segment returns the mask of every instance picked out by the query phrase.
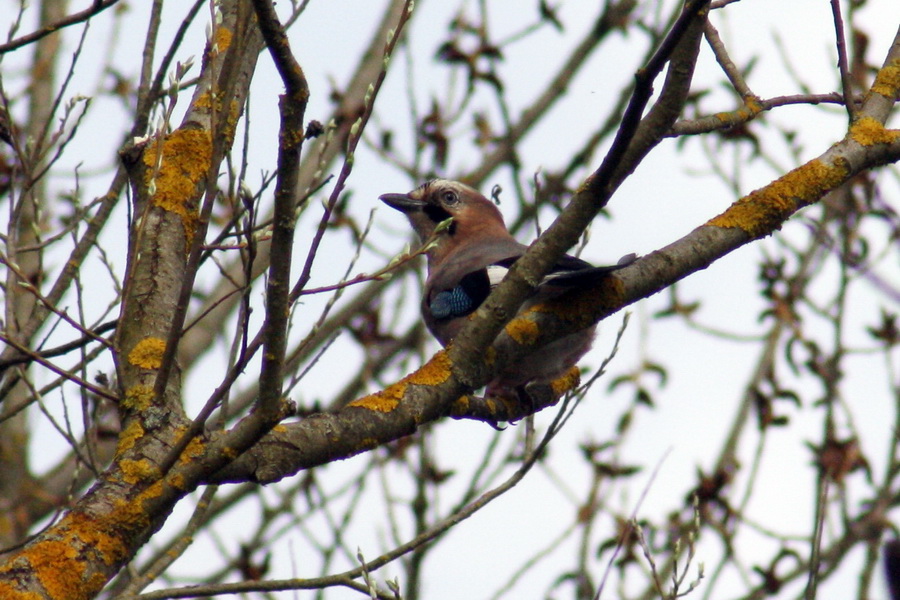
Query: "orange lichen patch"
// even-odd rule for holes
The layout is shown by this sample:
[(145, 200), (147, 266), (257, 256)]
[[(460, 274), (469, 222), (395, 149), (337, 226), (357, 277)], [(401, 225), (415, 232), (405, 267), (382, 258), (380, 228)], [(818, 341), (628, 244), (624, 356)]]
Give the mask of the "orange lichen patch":
[(507, 324), (504, 329), (508, 336), (521, 345), (532, 345), (537, 341), (539, 334), (539, 327), (526, 313), (514, 319)]
[(146, 385), (138, 384), (126, 390), (125, 397), (122, 402), (122, 406), (129, 409), (137, 411), (143, 411), (150, 407), (154, 397), (154, 391), (152, 387)]
[(452, 363), (445, 348), (435, 354), (428, 362), (416, 371), (381, 391), (358, 399), (348, 404), (348, 406), (367, 408), (381, 412), (391, 412), (398, 406), (406, 391), (407, 386), (411, 384), (432, 386), (441, 384), (450, 377)]
[(712, 115), (722, 123), (729, 126), (733, 126), (745, 123), (753, 120), (759, 113), (763, 111), (763, 107), (758, 97), (753, 95), (743, 97), (744, 105), (731, 112), (724, 112), (716, 113)]
[[(179, 463), (183, 464), (188, 463), (200, 457), (205, 453), (207, 445), (205, 440), (200, 436), (195, 436), (187, 445), (179, 458)], [(182, 435), (185, 432), (181, 432)]]
[(497, 354), (496, 349), (492, 347), (488, 347), (484, 352), (483, 357), (484, 363), (488, 366), (492, 366), (496, 361)]
[(107, 533), (108, 529), (96, 520), (76, 511), (63, 518), (53, 531), (53, 537), (26, 547), (18, 557), (8, 567), (15, 568), (30, 568), (48, 596), (56, 600), (80, 600), (94, 597), (107, 581), (102, 572), (88, 572), (88, 567), (92, 562), (101, 561), (107, 565), (114, 565), (124, 558), (126, 550), (121, 538)]
[(450, 414), (454, 416), (463, 415), (467, 414), (469, 410), (470, 402), (469, 396), (461, 396), (452, 403), (450, 409)]
[(745, 107), (747, 108), (754, 117), (758, 114), (763, 111), (763, 107), (760, 101), (759, 97), (751, 94), (746, 96), (743, 98)]
[(158, 479), (136, 494), (127, 498), (118, 498), (112, 501), (112, 511), (106, 516), (107, 527), (110, 531), (123, 532), (127, 534), (148, 527), (150, 522), (148, 511), (145, 507), (145, 503), (152, 501), (158, 503), (166, 487), (162, 479)]
[(31, 551), (26, 551), (26, 557), (35, 574), (36, 578), (50, 597), (56, 600), (65, 600), (75, 598), (88, 598), (89, 594), (85, 594), (83, 578), (86, 570), (86, 563), (79, 559), (79, 552), (71, 540), (48, 540), (32, 547)]
[(589, 289), (571, 291), (553, 300), (549, 305), (553, 313), (559, 317), (582, 327), (586, 327), (594, 321), (594, 317), (598, 312), (609, 313), (621, 307), (625, 301), (625, 286), (621, 279), (615, 276), (608, 276)]
[(162, 495), (163, 489), (163, 482), (159, 480), (148, 486), (137, 498), (137, 502), (143, 502), (147, 500), (155, 499)]
[(186, 447), (182, 455), (182, 458), (195, 459), (203, 455), (205, 450), (206, 444), (199, 436), (193, 438)]
[[(194, 101), (194, 107), (200, 109), (209, 109), (213, 106), (212, 99), (213, 96), (207, 91), (198, 96)], [(215, 105), (215, 109), (217, 112), (221, 112), (221, 101), (217, 101)]]
[(183, 128), (175, 131), (163, 139), (159, 139), (147, 146), (143, 156), (143, 161), (147, 168), (145, 172), (145, 186), (156, 188), (151, 200), (154, 205), (180, 216), (184, 224), (187, 240), (190, 241), (196, 228), (197, 214), (197, 199), (200, 182), (206, 177), (210, 167), (212, 147), (210, 133), (201, 129)]
[(298, 146), (305, 138), (306, 132), (302, 130), (294, 130), (286, 132), (282, 131), (279, 135), (279, 145), (281, 149), (289, 149)]
[(573, 366), (562, 376), (550, 382), (550, 385), (554, 396), (558, 398), (564, 394), (577, 388), (580, 383), (580, 370), (576, 367)]
[[(214, 105), (213, 101), (214, 95), (207, 91), (198, 96), (194, 102), (194, 108), (202, 110), (205, 114), (214, 111), (218, 114), (223, 114), (223, 105), (221, 99), (216, 96)], [(240, 104), (234, 99), (229, 106), (229, 119), (235, 119), (239, 116), (241, 108)]]
[[(0, 571), (8, 577), (18, 571), (31, 571), (44, 593), (36, 597), (58, 600), (86, 600), (97, 595), (130, 551), (127, 540), (132, 539), (133, 532), (149, 525), (149, 519), (143, 505), (145, 501), (159, 497), (163, 489), (161, 482), (157, 481), (142, 492), (131, 498), (119, 498), (106, 503), (108, 510), (103, 516), (94, 516), (77, 511), (70, 512), (36, 541), (23, 548), (17, 555), (10, 557)], [(0, 583), (0, 598), (34, 598), (34, 593), (20, 591), (8, 583)]]
[(718, 112), (713, 114), (713, 117), (723, 123), (728, 124), (732, 122), (731, 115), (733, 113), (725, 112)]
[(30, 591), (22, 591), (11, 585), (4, 583), (0, 583), (0, 598), (14, 598), (17, 600), (44, 600), (43, 597), (36, 592)]
[(378, 446), (380, 444), (376, 438), (367, 437), (360, 440), (359, 447), (366, 449), (372, 449)]
[(895, 102), (900, 94), (900, 61), (895, 60), (891, 64), (880, 69), (870, 91), (881, 95)]
[(179, 473), (175, 473), (170, 475), (167, 479), (168, 483), (173, 487), (179, 490), (186, 490), (186, 483), (185, 479), (183, 475)]
[(143, 503), (133, 498), (131, 499), (119, 499), (115, 500), (113, 505), (114, 511), (111, 520), (116, 523), (121, 525), (127, 532), (145, 527), (149, 524), (149, 518), (143, 507)]
[(215, 36), (215, 43), (219, 53), (224, 53), (230, 47), (233, 33), (232, 35), (231, 29), (221, 26), (217, 28)]
[(121, 538), (116, 535), (110, 535), (104, 527), (98, 526), (97, 521), (81, 513), (73, 513), (67, 531), (74, 532), (87, 547), (99, 551), (102, 561), (108, 565), (114, 565), (123, 558), (127, 553)]
[(857, 120), (850, 128), (850, 137), (855, 141), (864, 146), (868, 146), (881, 143), (891, 144), (900, 137), (900, 131), (887, 129), (878, 121), (870, 117), (864, 117)]
[(233, 139), (241, 111), (241, 105), (235, 100), (231, 101), (228, 112), (223, 122), (220, 116), (224, 114), (221, 99), (217, 98), (213, 104), (214, 95), (208, 91), (195, 98), (193, 107), (205, 114), (210, 114), (215, 112), (217, 123), (224, 122), (225, 127), (219, 129), (220, 133), (224, 134), (226, 142), (229, 146)]
[(161, 365), (166, 346), (166, 342), (160, 338), (150, 337), (142, 340), (132, 349), (127, 358), (130, 364), (146, 369), (158, 369)]
[(748, 122), (754, 119), (759, 113), (763, 112), (764, 108), (760, 101), (759, 97), (751, 94), (743, 97), (743, 105), (732, 111), (714, 113), (712, 116), (726, 126), (734, 126)]
[(117, 446), (116, 453), (117, 456), (131, 449), (139, 438), (143, 436), (145, 432), (141, 424), (137, 419), (133, 419), (120, 434)]
[(134, 460), (123, 459), (119, 463), (119, 465), (124, 481), (130, 484), (135, 484), (144, 481), (152, 481), (160, 476), (159, 468), (148, 459)]
[(766, 187), (757, 190), (737, 201), (723, 213), (710, 220), (706, 225), (728, 228), (740, 228), (753, 238), (762, 237), (779, 228), (792, 213), (818, 199), (825, 193), (843, 182), (849, 172), (844, 164), (829, 166), (819, 160), (813, 160), (787, 173)]
[(366, 408), (370, 410), (387, 413), (393, 411), (398, 405), (405, 392), (407, 384), (403, 380), (387, 387), (383, 390), (360, 398), (349, 403), (348, 406)]
[(452, 363), (446, 350), (443, 349), (438, 352), (424, 365), (419, 369), (407, 377), (402, 380), (409, 384), (422, 385), (438, 385), (448, 380), (450, 376)]

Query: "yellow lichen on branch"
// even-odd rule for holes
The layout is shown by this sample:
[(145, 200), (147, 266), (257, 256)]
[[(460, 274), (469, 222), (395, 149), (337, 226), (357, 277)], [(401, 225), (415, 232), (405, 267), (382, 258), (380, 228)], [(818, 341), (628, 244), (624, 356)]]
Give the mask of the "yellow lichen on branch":
[(160, 473), (159, 468), (148, 459), (132, 460), (125, 459), (120, 461), (119, 464), (123, 479), (126, 483), (135, 484), (144, 481), (151, 481), (160, 477)]
[(204, 455), (206, 448), (206, 444), (201, 437), (194, 437), (185, 448), (179, 459), (179, 463), (186, 463), (201, 457)]
[(539, 334), (539, 327), (526, 313), (515, 318), (506, 325), (504, 329), (507, 335), (520, 345), (532, 345), (537, 341)]
[(135, 443), (144, 435), (145, 431), (143, 427), (139, 421), (135, 419), (130, 422), (120, 434), (116, 451), (116, 455), (118, 456), (134, 447)]
[(42, 596), (33, 591), (21, 590), (17, 587), (5, 582), (0, 582), (0, 598), (14, 598), (17, 600), (43, 600)]
[[(86, 570), (86, 565), (78, 559), (77, 550), (64, 541), (50, 540), (36, 546), (26, 559), (29, 565), (34, 571), (37, 579), (51, 598), (62, 600), (68, 598), (89, 597), (85, 594), (78, 592), (83, 586), (82, 578)], [(68, 565), (63, 570), (58, 567), (63, 564)]]
[(451, 406), (450, 412), (451, 416), (459, 416), (464, 415), (468, 413), (471, 402), (470, 397), (466, 395), (467, 396), (462, 396), (455, 400)]
[[(0, 571), (0, 575), (18, 571), (32, 571), (46, 595), (55, 600), (86, 600), (95, 596), (106, 583), (107, 577), (102, 571), (93, 569), (89, 565), (100, 563), (110, 566), (119, 563), (127, 553), (120, 535), (110, 533), (101, 521), (78, 512), (69, 512), (54, 528), (50, 538), (27, 546), (18, 554), (11, 558)], [(0, 589), (4, 598), (27, 598), (26, 593), (19, 592), (9, 593), (8, 585)]]
[(180, 216), (184, 225), (186, 239), (189, 243), (196, 228), (198, 216), (197, 211), (200, 184), (207, 175), (210, 167), (212, 151), (210, 133), (200, 129), (182, 128), (163, 138), (155, 140), (144, 150), (143, 161), (146, 167), (144, 176), (147, 187), (153, 191), (151, 199), (152, 204)]
[(760, 101), (759, 97), (755, 95), (751, 94), (743, 97), (745, 107), (750, 111), (751, 117), (754, 117), (764, 110), (764, 108)]
[(418, 385), (438, 385), (448, 380), (451, 373), (451, 361), (446, 350), (441, 350), (434, 355), (428, 362), (415, 372), (402, 380), (409, 384)]
[(720, 112), (712, 115), (723, 124), (731, 127), (751, 121), (763, 110), (758, 98), (754, 97), (747, 97), (743, 106), (731, 112)]
[(232, 32), (228, 27), (221, 26), (216, 29), (215, 39), (216, 48), (219, 54), (226, 52), (230, 46), (233, 36)]
[(150, 407), (154, 398), (154, 391), (152, 387), (146, 385), (138, 384), (126, 390), (125, 397), (122, 402), (122, 407), (137, 411), (141, 411)]
[(358, 407), (385, 413), (393, 411), (399, 405), (399, 401), (403, 396), (407, 387), (405, 383), (401, 381), (388, 386), (383, 390), (363, 397), (353, 401), (348, 404), (349, 407)]
[(444, 382), (451, 376), (451, 362), (446, 350), (441, 350), (430, 360), (418, 370), (379, 392), (374, 393), (351, 402), (348, 406), (365, 408), (381, 412), (389, 412), (395, 409), (404, 395), (408, 385), (438, 385)]
[(770, 234), (779, 228), (787, 218), (797, 210), (815, 201), (845, 180), (848, 172), (847, 167), (839, 163), (835, 165), (828, 165), (819, 160), (813, 160), (789, 172), (769, 185), (755, 191), (737, 201), (723, 213), (710, 220), (706, 225), (728, 228), (740, 228), (753, 238), (759, 238)]
[(558, 398), (564, 394), (577, 388), (580, 383), (580, 369), (576, 366), (572, 366), (565, 374), (550, 382), (550, 385), (554, 396)]
[[(223, 134), (227, 145), (231, 145), (241, 112), (241, 105), (235, 100), (231, 101), (227, 115), (223, 111), (223, 104), (221, 100), (213, 94), (208, 91), (196, 97), (193, 107), (198, 111), (210, 115), (214, 112), (216, 116), (215, 123), (225, 123), (218, 131)], [(224, 113), (225, 119), (220, 118)]]
[(850, 135), (851, 139), (864, 146), (869, 146), (881, 143), (891, 144), (900, 137), (900, 131), (896, 130), (887, 129), (878, 121), (870, 117), (863, 117), (856, 121), (850, 128)]
[(128, 360), (130, 364), (145, 369), (158, 369), (161, 365), (166, 346), (165, 341), (159, 338), (150, 337), (142, 340), (134, 347), (128, 355)]
[(148, 526), (150, 519), (144, 502), (159, 500), (164, 488), (163, 480), (157, 479), (134, 497), (117, 499), (113, 504), (113, 511), (106, 516), (112, 530), (120, 530), (125, 533)]
[(893, 63), (880, 69), (872, 86), (870, 92), (879, 94), (895, 102), (900, 94), (900, 61), (893, 61)]

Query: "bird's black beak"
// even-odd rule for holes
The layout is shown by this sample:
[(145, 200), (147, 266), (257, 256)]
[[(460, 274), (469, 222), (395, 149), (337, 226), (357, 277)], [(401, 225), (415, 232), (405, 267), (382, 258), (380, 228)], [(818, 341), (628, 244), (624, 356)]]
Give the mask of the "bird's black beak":
[(407, 194), (401, 193), (388, 193), (380, 196), (379, 199), (389, 206), (403, 213), (408, 213), (420, 210), (427, 204), (423, 201), (414, 199)]

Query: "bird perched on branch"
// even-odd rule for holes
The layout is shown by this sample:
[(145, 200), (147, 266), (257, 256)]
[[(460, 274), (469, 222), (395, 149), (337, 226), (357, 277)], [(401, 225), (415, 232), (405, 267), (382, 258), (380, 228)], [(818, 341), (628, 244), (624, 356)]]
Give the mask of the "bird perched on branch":
[[(509, 233), (498, 208), (476, 190), (459, 182), (437, 179), (428, 182), (408, 193), (387, 193), (379, 199), (405, 215), (423, 243), (430, 241), (427, 257), (428, 272), (421, 309), (425, 324), (444, 347), (459, 333), (468, 315), (475, 311), (501, 281), (509, 268), (528, 249)], [(548, 383), (566, 374), (590, 347), (596, 330), (592, 327), (564, 337), (538, 349), (505, 370), (487, 385), (486, 396), (528, 400), (526, 386)], [(616, 266), (595, 267), (576, 257), (564, 255), (520, 308), (521, 313), (574, 287), (588, 286), (636, 260), (634, 254), (623, 257)]]

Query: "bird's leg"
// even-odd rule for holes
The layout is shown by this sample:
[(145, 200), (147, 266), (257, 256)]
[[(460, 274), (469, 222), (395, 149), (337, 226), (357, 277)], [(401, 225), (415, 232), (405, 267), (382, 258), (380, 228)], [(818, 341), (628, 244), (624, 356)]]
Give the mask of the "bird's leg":
[(499, 425), (499, 421), (506, 420), (505, 415), (510, 413), (509, 407), (510, 403), (505, 401), (498, 403), (499, 398), (493, 397), (482, 397), (471, 395), (459, 397), (451, 406), (449, 414), (454, 419), (470, 418), (486, 422), (498, 431), (506, 428)]
[(513, 388), (502, 386), (489, 385), (483, 397), (469, 395), (458, 398), (449, 408), (448, 415), (454, 418), (465, 418), (481, 420), (500, 430), (499, 422), (513, 423), (557, 403), (563, 395), (577, 388), (580, 382), (580, 370), (576, 367), (571, 367), (565, 374), (549, 382), (532, 382)]

